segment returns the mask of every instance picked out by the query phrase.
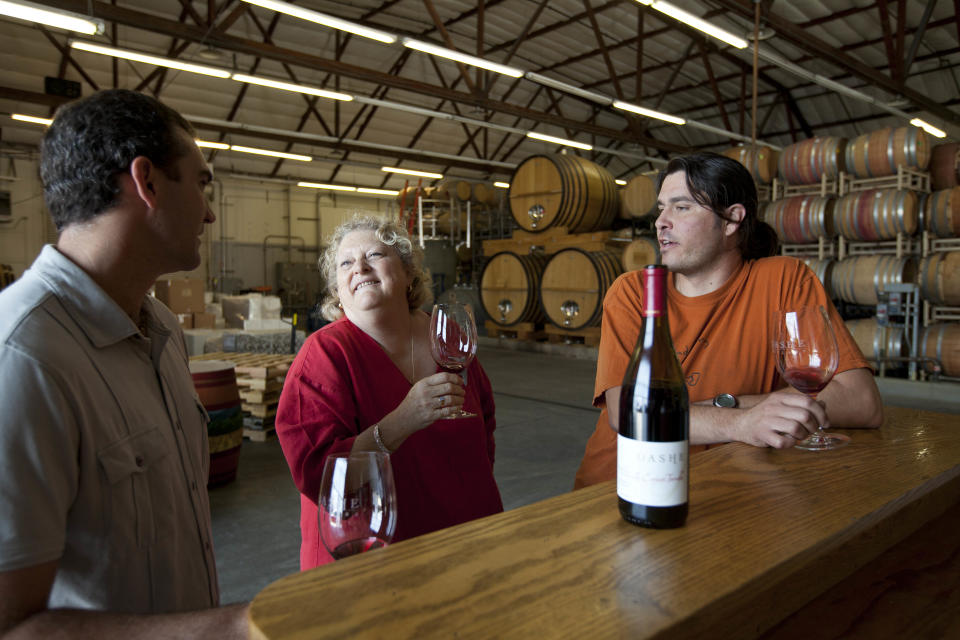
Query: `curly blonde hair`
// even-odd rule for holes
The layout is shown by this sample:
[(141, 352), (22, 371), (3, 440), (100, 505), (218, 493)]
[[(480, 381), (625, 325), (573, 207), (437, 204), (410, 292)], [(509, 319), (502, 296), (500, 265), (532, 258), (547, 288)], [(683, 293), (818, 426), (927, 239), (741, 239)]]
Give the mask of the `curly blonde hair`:
[(334, 321), (343, 316), (338, 293), (336, 276), (337, 264), (336, 258), (341, 242), (347, 234), (356, 231), (373, 231), (379, 241), (395, 249), (408, 272), (412, 277), (412, 282), (407, 291), (408, 307), (413, 310), (431, 302), (433, 298), (431, 274), (423, 267), (423, 251), (413, 243), (405, 229), (393, 221), (368, 215), (358, 215), (337, 227), (330, 239), (329, 243), (319, 261), (319, 269), (326, 282), (325, 296), (321, 306), (321, 313), (327, 320)]

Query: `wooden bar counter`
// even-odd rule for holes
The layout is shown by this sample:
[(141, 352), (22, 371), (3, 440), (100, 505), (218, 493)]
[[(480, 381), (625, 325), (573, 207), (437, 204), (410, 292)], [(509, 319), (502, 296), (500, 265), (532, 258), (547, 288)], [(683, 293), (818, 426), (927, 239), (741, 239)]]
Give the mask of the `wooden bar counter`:
[(960, 637), (960, 416), (887, 408), (885, 424), (880, 430), (850, 430), (851, 445), (832, 452), (760, 449), (736, 443), (692, 456), (689, 519), (683, 529), (659, 531), (635, 527), (620, 520), (612, 481), (283, 578), (266, 587), (250, 607), (251, 637), (274, 640), (308, 638), (707, 638)]

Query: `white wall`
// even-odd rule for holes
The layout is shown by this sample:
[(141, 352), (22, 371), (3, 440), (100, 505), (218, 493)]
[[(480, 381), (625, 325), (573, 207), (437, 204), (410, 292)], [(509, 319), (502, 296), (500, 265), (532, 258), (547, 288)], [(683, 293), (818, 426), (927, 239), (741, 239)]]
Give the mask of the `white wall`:
[[(0, 263), (11, 265), (18, 278), (31, 264), (46, 242), (53, 241), (54, 235), (53, 225), (43, 204), (42, 189), (38, 174), (38, 166), (35, 159), (25, 158), (0, 158), (0, 172), (5, 178), (0, 180), (0, 190), (11, 192), (12, 221), (0, 223)], [(8, 179), (15, 175), (15, 179)]]

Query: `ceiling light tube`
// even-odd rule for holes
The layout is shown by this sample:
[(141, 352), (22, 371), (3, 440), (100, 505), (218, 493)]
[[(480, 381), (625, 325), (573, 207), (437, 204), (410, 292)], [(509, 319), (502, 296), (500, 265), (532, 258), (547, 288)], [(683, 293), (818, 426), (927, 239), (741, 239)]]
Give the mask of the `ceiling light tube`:
[(443, 179), (443, 174), (435, 173), (399, 168), (395, 167), (384, 166), (380, 169), (385, 172), (394, 173), (398, 173), (436, 179)]
[(485, 69), (516, 78), (524, 77), (524, 71), (516, 68), (489, 61), (481, 58), (410, 38), (404, 38), (403, 43), (406, 47), (430, 54), (460, 62), (469, 65)]
[(618, 185), (623, 186), (627, 184), (627, 181), (622, 179), (615, 179), (615, 183)]
[(946, 137), (946, 132), (930, 124), (919, 118), (914, 118), (910, 120), (910, 124), (920, 128), (924, 130), (928, 133), (938, 138), (942, 138)]
[(39, 117), (16, 113), (10, 115), (10, 117), (15, 120), (48, 126), (54, 121), (52, 119)]
[(537, 133), (531, 131), (526, 133), (527, 137), (543, 141), (561, 145), (568, 146), (588, 151), (593, 149), (592, 145), (582, 143), (557, 137)]
[(195, 139), (196, 146), (203, 148), (211, 148), (215, 149), (226, 150), (230, 149), (230, 145), (225, 143), (216, 142), (208, 141), (200, 139)]
[(237, 145), (231, 145), (229, 150), (259, 155), (261, 155), (308, 162), (313, 160), (311, 156), (283, 152)]
[(533, 72), (525, 72), (524, 77), (530, 81), (596, 102), (605, 105), (609, 105), (614, 101), (610, 97), (583, 89)]
[(498, 181), (493, 183), (493, 186), (496, 187), (501, 188), (505, 188), (505, 189), (510, 187), (510, 184), (506, 182), (502, 182)]
[(130, 50), (115, 48), (79, 40), (70, 40), (69, 45), (74, 49), (160, 66), (177, 69), (188, 72), (222, 78), (230, 78), (230, 71), (207, 66), (188, 63), (168, 58), (141, 53)]
[(358, 193), (372, 194), (379, 195), (387, 195), (394, 196), (399, 195), (399, 190), (394, 190), (371, 188), (360, 187), (356, 189)]
[(367, 27), (325, 14), (277, 0), (242, 0), (251, 4), (318, 24), (340, 30), (388, 44), (394, 43), (398, 38), (390, 33)]
[(646, 117), (653, 118), (679, 125), (686, 125), (686, 119), (660, 112), (622, 101), (617, 100), (611, 105), (615, 108), (632, 112)]
[(70, 12), (54, 9), (41, 5), (23, 1), (11, 2), (4, 0), (0, 0), (0, 14), (11, 17), (55, 27), (87, 35), (95, 35), (104, 33), (104, 24), (101, 20)]
[(349, 101), (353, 100), (353, 96), (344, 93), (334, 92), (312, 87), (243, 74), (235, 73), (230, 76), (233, 80), (283, 90), (302, 93), (335, 100)]
[(352, 186), (327, 184), (307, 182), (302, 181), (297, 183), (297, 186), (301, 187), (319, 189), (323, 189), (343, 191), (357, 191), (357, 188)]
[(748, 46), (747, 41), (704, 20), (667, 2), (656, 0), (652, 2), (641, 0), (636, 0), (642, 4), (647, 5), (656, 10), (713, 37), (742, 50)]

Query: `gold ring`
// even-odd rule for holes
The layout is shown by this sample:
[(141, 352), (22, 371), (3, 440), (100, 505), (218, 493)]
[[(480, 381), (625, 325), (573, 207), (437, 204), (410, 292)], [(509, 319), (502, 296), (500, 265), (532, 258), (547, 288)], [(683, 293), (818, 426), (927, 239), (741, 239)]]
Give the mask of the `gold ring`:
[(438, 399), (438, 407), (441, 408), (444, 406), (445, 399), (444, 396), (440, 396)]

